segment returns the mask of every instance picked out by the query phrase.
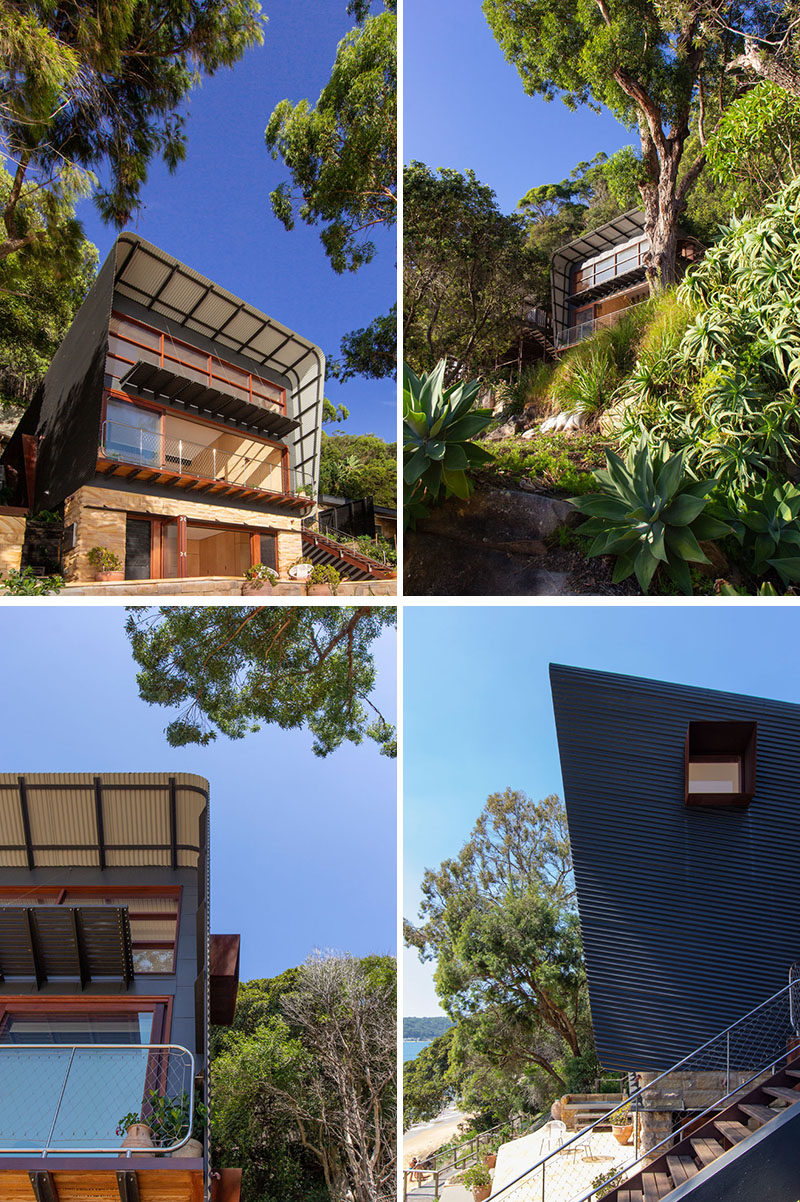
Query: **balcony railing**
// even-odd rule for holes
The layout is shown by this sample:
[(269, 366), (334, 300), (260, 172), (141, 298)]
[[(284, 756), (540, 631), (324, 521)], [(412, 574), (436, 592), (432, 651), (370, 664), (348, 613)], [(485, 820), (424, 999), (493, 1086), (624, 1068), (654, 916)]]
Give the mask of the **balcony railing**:
[[(0, 1044), (0, 1154), (28, 1154), (44, 1156), (69, 1153), (130, 1155), (132, 1151), (147, 1152), (150, 1140), (154, 1153), (174, 1151), (189, 1141), (194, 1117), (194, 1058), (188, 1050), (176, 1045), (124, 1045)], [(126, 1129), (134, 1122), (147, 1126), (144, 1142), (132, 1147)]]
[(648, 251), (648, 242), (643, 239), (632, 246), (627, 246), (611, 252), (594, 262), (586, 265), (576, 271), (573, 279), (572, 294), (576, 295), (636, 270), (644, 265)]
[(273, 493), (299, 495), (304, 492), (311, 496), (311, 480), (301, 473), (273, 460), (238, 454), (135, 426), (127, 426), (115, 420), (107, 420), (102, 427), (100, 453), (105, 459), (182, 476), (189, 476)]
[(640, 301), (610, 313), (596, 318), (583, 321), (561, 333), (557, 334), (555, 338), (555, 348), (559, 350), (573, 346), (594, 334), (598, 329), (611, 327), (618, 323), (621, 318), (646, 301)]

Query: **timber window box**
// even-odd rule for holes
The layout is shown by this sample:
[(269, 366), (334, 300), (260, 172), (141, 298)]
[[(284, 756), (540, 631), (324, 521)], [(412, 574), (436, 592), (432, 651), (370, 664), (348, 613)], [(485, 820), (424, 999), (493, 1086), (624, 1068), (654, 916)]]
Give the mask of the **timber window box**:
[(743, 808), (748, 806), (755, 792), (757, 726), (756, 722), (728, 721), (693, 721), (688, 724), (685, 748), (685, 804), (690, 807), (720, 807)]

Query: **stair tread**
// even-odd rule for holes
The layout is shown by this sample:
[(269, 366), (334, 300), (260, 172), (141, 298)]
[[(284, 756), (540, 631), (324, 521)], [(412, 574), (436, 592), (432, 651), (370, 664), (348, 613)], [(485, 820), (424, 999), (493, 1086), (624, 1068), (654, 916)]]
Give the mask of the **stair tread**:
[(739, 1108), (762, 1124), (770, 1121), (780, 1112), (773, 1109), (768, 1106), (761, 1104), (746, 1102), (739, 1103)]
[(723, 1145), (711, 1137), (690, 1137), (690, 1141), (695, 1152), (701, 1161), (704, 1167), (714, 1162), (724, 1151)]
[(667, 1155), (667, 1165), (671, 1176), (676, 1187), (689, 1179), (699, 1172), (699, 1168), (693, 1159), (687, 1155), (676, 1155)]
[(800, 1078), (800, 1069), (796, 1069), (786, 1068), (784, 1071), (785, 1075), (792, 1076), (790, 1077)]
[(643, 1198), (645, 1202), (657, 1202), (672, 1190), (673, 1186), (667, 1174), (659, 1171), (651, 1171), (642, 1173)]
[(800, 1101), (800, 1092), (784, 1086), (762, 1085), (762, 1090), (780, 1099), (793, 1103)]
[(617, 1202), (643, 1202), (643, 1195), (641, 1190), (624, 1188), (619, 1190), (616, 1196), (617, 1198)]
[(747, 1138), (751, 1133), (747, 1126), (742, 1123), (735, 1120), (723, 1120), (715, 1120), (714, 1125), (723, 1136), (732, 1143), (738, 1143)]

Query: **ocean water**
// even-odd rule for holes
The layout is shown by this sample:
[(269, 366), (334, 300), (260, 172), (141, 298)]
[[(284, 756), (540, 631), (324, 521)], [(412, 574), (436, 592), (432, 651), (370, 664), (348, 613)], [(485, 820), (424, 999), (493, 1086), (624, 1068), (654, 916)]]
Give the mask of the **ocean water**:
[(428, 1046), (431, 1040), (420, 1041), (410, 1040), (403, 1040), (403, 1060), (404, 1062), (415, 1058), (422, 1049)]

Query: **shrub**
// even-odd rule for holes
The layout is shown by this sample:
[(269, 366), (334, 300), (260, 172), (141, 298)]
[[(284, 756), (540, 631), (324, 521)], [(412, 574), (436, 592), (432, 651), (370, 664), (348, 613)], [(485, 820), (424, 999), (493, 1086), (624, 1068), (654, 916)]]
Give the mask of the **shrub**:
[(258, 563), (249, 567), (244, 573), (244, 578), (251, 581), (274, 583), (279, 579), (278, 573), (269, 566), (262, 563)]
[(800, 514), (800, 490), (788, 480), (782, 484), (770, 479), (758, 494), (745, 496), (737, 513), (737, 520), (734, 526), (753, 571), (758, 576), (765, 574), (771, 560), (789, 559), (800, 555), (800, 526), (797, 519)]
[(616, 584), (634, 573), (643, 592), (647, 592), (657, 569), (662, 565), (682, 594), (693, 593), (689, 563), (709, 563), (698, 540), (719, 538), (731, 533), (731, 527), (704, 513), (715, 485), (715, 480), (697, 481), (686, 474), (684, 453), (671, 454), (668, 445), (652, 451), (646, 439), (642, 438), (637, 448), (623, 461), (612, 451), (607, 451), (607, 467), (593, 472), (599, 493), (572, 499), (575, 507), (590, 518), (578, 531), (593, 536), (588, 555), (616, 554), (617, 558), (612, 579)]
[(471, 490), (466, 470), (486, 462), (491, 458), (488, 452), (470, 441), (487, 427), (491, 419), (490, 410), (472, 408), (478, 393), (478, 381), (462, 382), (443, 389), (446, 360), (441, 360), (431, 373), (418, 378), (409, 367), (404, 366), (403, 424), (404, 480), (408, 490), (405, 500), (405, 512), (407, 524), (426, 514), (428, 504), (437, 500), (443, 490), (445, 496), (469, 497)]
[(98, 571), (119, 571), (122, 567), (122, 561), (118, 556), (107, 548), (99, 546), (90, 549), (87, 554), (87, 558), (90, 564)]
[(65, 581), (61, 575), (44, 576), (40, 577), (35, 575), (29, 566), (19, 571), (12, 569), (7, 576), (0, 578), (0, 591), (8, 595), (51, 595), (60, 593), (64, 586)]
[(306, 582), (307, 586), (329, 584), (333, 595), (337, 594), (339, 585), (341, 581), (341, 575), (332, 565), (320, 564), (316, 564), (313, 568)]

